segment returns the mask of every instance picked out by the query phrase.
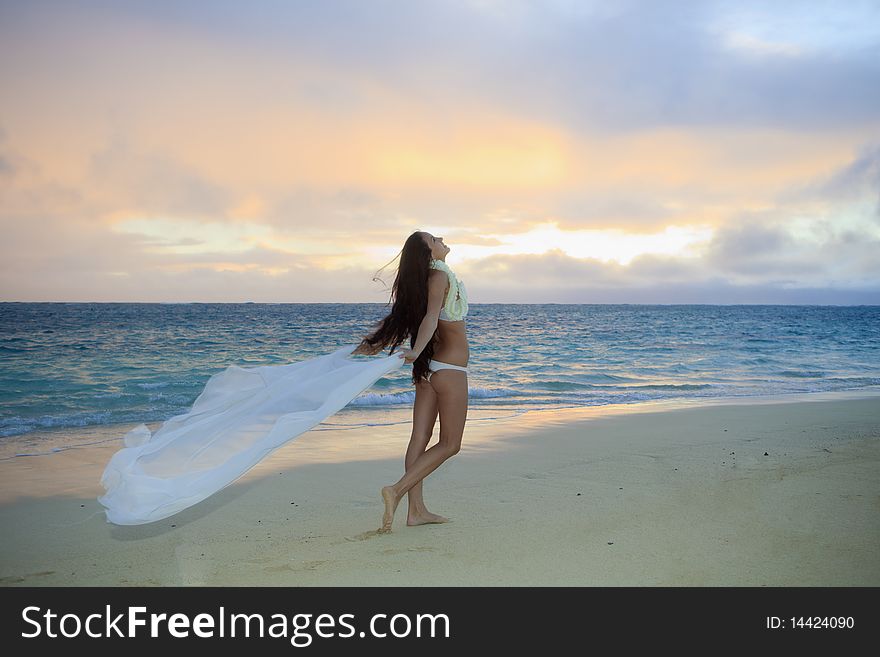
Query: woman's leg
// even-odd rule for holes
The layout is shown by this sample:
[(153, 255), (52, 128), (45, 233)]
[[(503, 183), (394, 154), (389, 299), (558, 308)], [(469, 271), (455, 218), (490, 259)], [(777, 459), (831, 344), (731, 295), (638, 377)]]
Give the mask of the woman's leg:
[[(437, 394), (428, 381), (421, 380), (415, 387), (416, 391), (413, 413), (413, 428), (405, 459), (405, 466), (408, 471), (419, 456), (424, 453), (433, 433), (439, 410), (438, 405)], [(411, 526), (430, 523), (445, 522), (447, 518), (428, 512), (423, 499), (422, 481), (420, 481), (408, 491), (408, 505), (407, 524)]]
[(467, 415), (468, 399), (467, 373), (459, 370), (443, 369), (434, 373), (431, 377), (430, 384), (437, 394), (440, 423), (439, 443), (418, 456), (400, 480), (392, 486), (386, 486), (381, 491), (385, 506), (385, 511), (381, 531), (391, 531), (393, 517), (400, 499), (412, 488), (446, 460), (459, 452)]

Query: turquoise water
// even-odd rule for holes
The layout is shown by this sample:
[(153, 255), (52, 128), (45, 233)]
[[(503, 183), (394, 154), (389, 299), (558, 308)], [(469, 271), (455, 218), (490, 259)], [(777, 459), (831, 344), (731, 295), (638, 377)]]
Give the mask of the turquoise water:
[[(488, 417), (540, 409), (637, 403), (651, 400), (742, 397), (849, 390), (880, 390), (880, 306), (564, 305), (472, 304), (467, 322), (470, 346), (469, 413)], [(383, 304), (146, 304), (117, 303), (0, 303), (0, 442), (63, 429), (159, 422), (189, 409), (210, 376), (233, 364), (245, 367), (303, 360), (357, 342), (389, 309)], [(408, 365), (372, 387), (316, 429), (377, 423), (412, 406), (414, 394)]]

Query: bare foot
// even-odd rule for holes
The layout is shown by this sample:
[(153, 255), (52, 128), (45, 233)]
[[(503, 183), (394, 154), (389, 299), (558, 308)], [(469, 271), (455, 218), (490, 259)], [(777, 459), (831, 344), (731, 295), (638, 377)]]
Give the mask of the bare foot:
[(414, 526), (426, 524), (443, 523), (449, 522), (448, 518), (426, 511), (408, 515), (407, 522), (407, 526)]
[(392, 528), (393, 518), (399, 501), (392, 486), (386, 486), (381, 489), (381, 493), (384, 503), (385, 508), (383, 518), (383, 524), (379, 531), (381, 533), (391, 532)]

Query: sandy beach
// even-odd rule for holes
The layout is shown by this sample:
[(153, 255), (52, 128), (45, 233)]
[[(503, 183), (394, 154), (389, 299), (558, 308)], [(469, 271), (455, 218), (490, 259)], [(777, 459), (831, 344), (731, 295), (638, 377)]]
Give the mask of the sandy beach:
[(99, 476), (118, 443), (0, 461), (0, 521), (3, 531), (0, 583), (6, 586), (323, 585), (798, 586), (878, 586), (880, 578), (880, 398), (861, 394), (725, 402), (711, 405), (657, 403), (634, 406), (533, 412), (512, 419), (468, 422), (462, 451), (424, 481), (428, 509), (452, 518), (447, 524), (406, 527), (405, 500), (399, 507), (392, 534), (377, 534), (382, 512), (379, 488), (399, 478), (410, 427), (405, 425), (307, 433), (269, 457), (240, 480), (204, 502), (164, 521), (131, 528), (108, 524), (95, 498), (102, 493)]

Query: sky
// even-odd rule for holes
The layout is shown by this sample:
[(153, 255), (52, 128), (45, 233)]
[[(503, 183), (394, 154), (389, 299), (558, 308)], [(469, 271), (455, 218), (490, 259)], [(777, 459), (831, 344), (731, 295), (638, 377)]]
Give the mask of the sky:
[(394, 268), (406, 236), (418, 229), (443, 237), (451, 250), (445, 260), (466, 284), (472, 303), (880, 304), (880, 2), (640, 1), (543, 0), (251, 2), (86, 1), (0, 0), (0, 301), (261, 302), (387, 302)]

